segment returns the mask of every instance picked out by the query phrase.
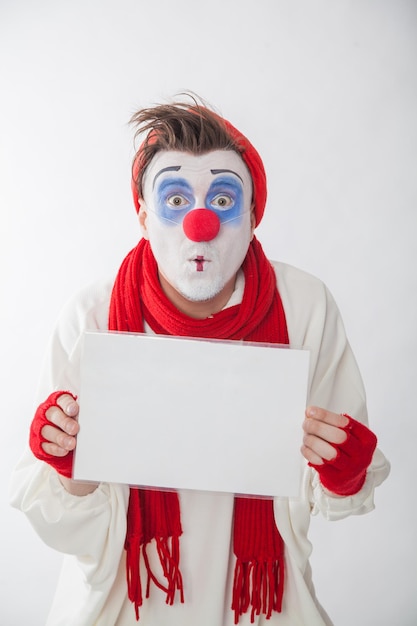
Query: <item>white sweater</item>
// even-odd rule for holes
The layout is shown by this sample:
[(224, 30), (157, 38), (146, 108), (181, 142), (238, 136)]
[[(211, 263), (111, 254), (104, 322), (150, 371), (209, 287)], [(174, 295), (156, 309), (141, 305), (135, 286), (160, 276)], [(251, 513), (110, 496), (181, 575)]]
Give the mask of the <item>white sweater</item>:
[[(132, 626), (136, 623), (133, 606), (127, 598), (124, 546), (129, 489), (126, 485), (102, 484), (92, 494), (82, 497), (70, 495), (62, 486), (55, 471), (49, 465), (37, 460), (27, 449), (13, 474), (11, 493), (12, 505), (22, 510), (45, 543), (66, 555), (47, 626)], [(181, 539), (181, 569), (184, 583), (185, 604), (165, 605), (165, 595), (152, 584), (150, 597), (141, 607), (139, 624), (145, 626), (233, 626), (234, 615), (230, 607), (234, 560), (231, 535), (234, 495), (179, 491), (183, 532)], [(283, 263), (274, 263), (279, 291), (283, 302), (291, 346), (308, 348), (311, 354), (308, 403), (351, 416), (366, 423), (367, 417), (363, 384), (335, 302), (323, 283), (310, 275)], [(300, 455), (302, 474), (299, 498), (275, 498), (274, 503), (276, 522), (285, 544), (286, 579), (282, 614), (274, 613), (268, 622), (263, 615), (255, 618), (255, 624), (274, 626), (321, 626), (332, 624), (315, 597), (309, 562), (311, 545), (307, 537), (310, 515), (320, 512), (328, 520), (340, 519), (352, 514), (363, 514), (372, 510), (374, 489), (388, 476), (389, 464), (378, 449), (367, 472), (367, 479), (359, 493), (349, 497), (331, 497), (323, 491), (316, 473)], [(40, 385), (37, 405), (54, 390), (70, 390), (79, 393), (79, 369), (81, 338), (85, 330), (106, 330), (112, 280), (82, 291), (65, 307), (51, 340)], [(240, 301), (243, 289), (241, 276), (229, 305)], [(239, 625), (246, 626), (251, 624), (249, 613), (240, 618)], [(158, 571), (158, 558), (151, 554), (154, 571)], [(300, 414), (300, 446), (302, 437), (301, 424), (304, 416)]]

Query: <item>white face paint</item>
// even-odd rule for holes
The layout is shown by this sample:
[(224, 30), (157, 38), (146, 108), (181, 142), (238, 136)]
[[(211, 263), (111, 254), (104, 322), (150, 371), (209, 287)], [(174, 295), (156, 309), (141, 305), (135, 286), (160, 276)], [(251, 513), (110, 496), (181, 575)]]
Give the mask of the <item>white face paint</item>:
[[(158, 153), (150, 163), (145, 173), (140, 217), (144, 236), (148, 238), (160, 272), (174, 289), (191, 301), (206, 301), (215, 297), (236, 274), (245, 257), (253, 234), (251, 220), (252, 182), (250, 174), (242, 158), (234, 151), (219, 150), (198, 156), (186, 152), (166, 151)], [(185, 215), (197, 208), (206, 208), (215, 212), (220, 221), (220, 231), (212, 241), (192, 241), (185, 234), (182, 224)]]

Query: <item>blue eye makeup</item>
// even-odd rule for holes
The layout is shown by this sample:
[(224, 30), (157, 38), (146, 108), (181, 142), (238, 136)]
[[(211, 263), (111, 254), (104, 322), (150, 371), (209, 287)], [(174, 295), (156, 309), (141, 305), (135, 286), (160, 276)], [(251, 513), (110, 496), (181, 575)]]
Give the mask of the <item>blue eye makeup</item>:
[(186, 212), (194, 207), (195, 201), (193, 191), (191, 187), (185, 179), (178, 178), (162, 180), (156, 187), (155, 196), (157, 213), (160, 218), (176, 224), (181, 222)]
[(214, 211), (218, 216), (222, 223), (234, 220), (242, 214), (243, 210), (243, 188), (241, 182), (234, 177), (226, 176), (214, 180), (210, 187), (206, 197), (206, 207)]
[(161, 219), (174, 224), (180, 224), (188, 211), (197, 208), (207, 208), (216, 213), (222, 224), (237, 219), (243, 212), (243, 186), (239, 178), (225, 175), (215, 178), (211, 184), (207, 193), (202, 207), (197, 207), (193, 188), (187, 180), (179, 177), (162, 179), (156, 183), (154, 191), (155, 207), (156, 213)]

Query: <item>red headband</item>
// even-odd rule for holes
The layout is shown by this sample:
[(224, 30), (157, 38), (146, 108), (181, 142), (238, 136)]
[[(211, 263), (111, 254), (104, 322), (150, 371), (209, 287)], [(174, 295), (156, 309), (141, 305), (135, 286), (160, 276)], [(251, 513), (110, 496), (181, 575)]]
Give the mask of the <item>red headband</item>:
[[(257, 227), (263, 216), (266, 202), (267, 194), (266, 174), (262, 160), (258, 152), (245, 136), (239, 131), (227, 120), (223, 119), (231, 138), (236, 142), (239, 147), (241, 156), (248, 168), (253, 182), (253, 193), (255, 218), (255, 224)], [(140, 206), (137, 187), (135, 182), (140, 165), (143, 143), (139, 149), (133, 165), (132, 179), (131, 183), (134, 203), (137, 212), (139, 212)]]

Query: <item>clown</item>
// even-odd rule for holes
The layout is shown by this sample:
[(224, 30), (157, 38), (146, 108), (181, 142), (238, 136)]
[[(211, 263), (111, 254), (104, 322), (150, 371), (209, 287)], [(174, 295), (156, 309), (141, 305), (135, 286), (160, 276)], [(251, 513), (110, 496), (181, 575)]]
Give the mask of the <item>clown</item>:
[[(200, 156), (184, 153), (167, 151), (155, 156), (147, 171), (143, 191), (144, 201), (139, 213), (139, 218), (145, 238), (149, 239), (153, 253), (157, 261), (162, 289), (171, 294), (178, 308), (188, 308), (187, 302), (211, 301), (210, 309), (214, 298), (225, 305), (234, 289), (236, 274), (242, 264), (253, 235), (254, 220), (251, 203), (252, 193), (252, 183), (249, 172), (239, 155), (233, 151), (216, 151)], [(181, 306), (181, 297), (185, 300)]]
[[(115, 279), (92, 286), (76, 296), (66, 307), (53, 337), (39, 393), (39, 405), (30, 429), (30, 444), (13, 476), (12, 503), (24, 511), (43, 541), (67, 555), (47, 624), (119, 626), (169, 624), (173, 626), (222, 626), (260, 624), (324, 626), (332, 623), (316, 598), (309, 565), (311, 546), (307, 537), (310, 514), (320, 512), (329, 520), (372, 511), (374, 490), (388, 475), (389, 465), (376, 446), (376, 436), (368, 429), (363, 385), (334, 300), (321, 281), (291, 266), (267, 260), (254, 232), (263, 215), (266, 201), (266, 178), (261, 158), (250, 142), (228, 122), (198, 103), (178, 103), (141, 110), (131, 119), (145, 138), (134, 158), (132, 187), (142, 238), (124, 260)], [(309, 348), (311, 356), (308, 405), (304, 419), (300, 461), (303, 467), (299, 498), (262, 499), (195, 492), (164, 492), (129, 487), (125, 485), (76, 483), (71, 478), (73, 455), (76, 446), (81, 338), (85, 330), (95, 329), (288, 344)]]

